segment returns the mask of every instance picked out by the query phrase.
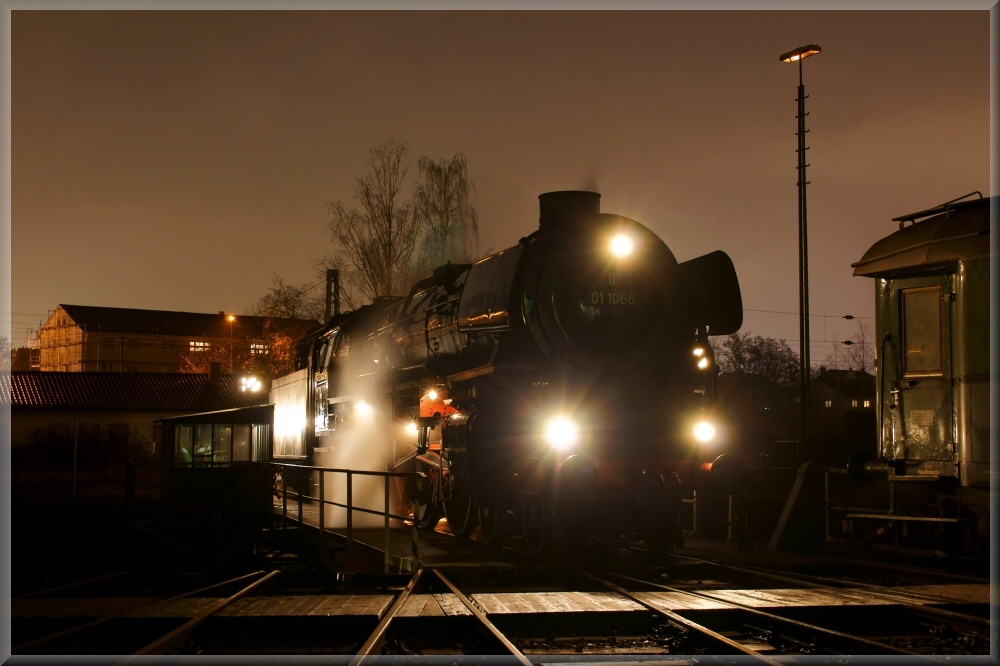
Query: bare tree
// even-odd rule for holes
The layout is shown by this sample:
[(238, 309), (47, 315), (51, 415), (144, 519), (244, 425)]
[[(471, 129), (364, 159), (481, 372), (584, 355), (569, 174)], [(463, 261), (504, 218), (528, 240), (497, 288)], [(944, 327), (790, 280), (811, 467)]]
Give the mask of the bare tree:
[(874, 374), (875, 349), (874, 344), (874, 334), (871, 324), (863, 320), (857, 320), (855, 334), (851, 337), (852, 342), (847, 351), (847, 362), (851, 369), (858, 370)]
[(356, 181), (355, 195), (361, 207), (348, 209), (341, 201), (330, 203), (329, 210), (332, 217), (329, 228), (332, 238), (356, 274), (358, 290), (365, 299), (401, 294), (408, 286), (409, 266), (415, 249), (418, 229), (411, 204), (399, 199), (402, 183), (407, 171), (404, 160), (408, 147), (390, 139), (380, 146), (371, 149), (368, 161), (370, 172)]
[(841, 369), (841, 366), (844, 361), (844, 354), (840, 347), (840, 343), (835, 340), (832, 344), (832, 351), (825, 359), (824, 364), (827, 368), (835, 370)]
[(466, 157), (458, 151), (451, 160), (441, 159), (437, 162), (423, 155), (418, 162), (421, 180), (415, 187), (413, 200), (414, 214), (423, 234), (420, 261), (422, 269), (432, 269), (449, 261), (456, 263), (465, 263), (475, 256), (478, 246), (478, 216), (469, 200), (470, 192), (476, 191), (473, 182), (468, 178)]
[(255, 316), (322, 320), (324, 313), (324, 291), (320, 288), (323, 283), (295, 285), (286, 284), (282, 278), (276, 274), (272, 274), (272, 285), (258, 300), (244, 308), (244, 315)]
[(799, 357), (783, 340), (777, 340), (760, 336), (752, 336), (748, 333), (737, 333), (726, 337), (717, 343), (716, 356), (721, 372), (736, 374), (751, 374), (765, 377), (783, 386), (797, 386), (799, 382)]

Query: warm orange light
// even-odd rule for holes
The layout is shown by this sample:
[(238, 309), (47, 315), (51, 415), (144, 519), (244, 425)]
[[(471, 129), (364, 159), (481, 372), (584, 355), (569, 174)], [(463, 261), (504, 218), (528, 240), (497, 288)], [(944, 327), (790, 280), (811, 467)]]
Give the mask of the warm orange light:
[(821, 49), (818, 45), (812, 44), (806, 46), (800, 47), (790, 52), (783, 54), (779, 57), (782, 62), (790, 63), (795, 62), (810, 56), (815, 55), (821, 52)]
[(227, 318), (228, 321), (231, 322), (235, 321), (235, 316), (233, 315), (228, 315)]

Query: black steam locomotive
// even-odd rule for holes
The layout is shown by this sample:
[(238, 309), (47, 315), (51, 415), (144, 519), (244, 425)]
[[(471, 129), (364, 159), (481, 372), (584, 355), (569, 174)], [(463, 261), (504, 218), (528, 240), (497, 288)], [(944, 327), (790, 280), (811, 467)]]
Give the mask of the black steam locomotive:
[[(733, 262), (721, 250), (680, 264), (660, 238), (635, 220), (600, 212), (598, 193), (564, 190), (540, 195), (540, 227), (516, 245), (470, 265), (447, 264), (416, 284), (406, 298), (380, 298), (359, 310), (334, 317), (299, 344), (299, 369), (308, 374), (309, 449), (320, 452), (362, 446), (391, 469), (426, 471), (430, 483), (410, 486), (407, 493), (419, 500), (418, 525), (430, 528), (445, 516), (453, 533), (468, 536), (479, 526), (485, 542), (498, 541), (511, 531), (522, 536), (528, 552), (536, 553), (558, 542), (628, 535), (654, 549), (668, 548), (683, 538), (678, 519), (681, 484), (695, 485), (712, 460), (726, 449), (725, 435), (713, 419), (716, 366), (707, 335), (731, 334), (742, 325), (742, 301)], [(352, 435), (359, 420), (378, 417), (383, 422), (361, 439)]]

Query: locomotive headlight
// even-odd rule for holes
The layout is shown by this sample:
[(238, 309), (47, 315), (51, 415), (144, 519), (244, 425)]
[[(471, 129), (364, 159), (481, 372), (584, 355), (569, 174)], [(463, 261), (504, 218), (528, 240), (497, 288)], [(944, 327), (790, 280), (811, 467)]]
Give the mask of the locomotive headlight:
[(700, 369), (704, 369), (708, 367), (709, 363), (709, 361), (707, 357), (703, 357), (698, 361), (697, 366)]
[(632, 241), (627, 235), (620, 234), (613, 237), (610, 245), (610, 249), (613, 254), (618, 257), (625, 257), (632, 253), (634, 246)]
[(579, 428), (573, 421), (565, 417), (557, 417), (548, 422), (544, 432), (546, 441), (557, 451), (565, 451), (570, 449), (578, 443), (580, 436)]
[(716, 430), (714, 426), (707, 421), (699, 421), (694, 427), (693, 432), (694, 436), (699, 442), (706, 443), (710, 442), (715, 438)]
[(362, 400), (355, 403), (355, 412), (360, 416), (365, 418), (369, 417), (373, 414), (374, 410), (371, 405), (366, 402)]
[(427, 397), (432, 401), (433, 401), (437, 400), (438, 396), (438, 395), (437, 391), (433, 390), (432, 390), (427, 393)]
[(697, 347), (693, 349), (693, 355), (697, 357), (703, 357), (705, 352), (703, 347)]

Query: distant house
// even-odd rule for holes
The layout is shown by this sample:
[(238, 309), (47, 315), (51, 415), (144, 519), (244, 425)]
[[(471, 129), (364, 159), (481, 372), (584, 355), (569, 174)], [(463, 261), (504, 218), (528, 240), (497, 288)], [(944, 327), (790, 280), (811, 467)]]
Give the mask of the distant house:
[(267, 403), (269, 387), (265, 384), (256, 391), (243, 391), (242, 376), (220, 374), (217, 367), (213, 375), (176, 373), (14, 372), (0, 374), (0, 400), (11, 405), (12, 478), (14, 495), (63, 495), (73, 493), (75, 477), (77, 494), (106, 494), (122, 491), (126, 460), (144, 462), (156, 460), (159, 433), (154, 429), (154, 420), (185, 414), (229, 409)]
[[(801, 424), (799, 391), (797, 387), (784, 387), (765, 377), (749, 374), (727, 374), (720, 374), (716, 382), (721, 414), (729, 424), (729, 429), (745, 451), (753, 455), (762, 450), (773, 451), (773, 442), (798, 439)], [(787, 449), (794, 452), (793, 447)]]
[(277, 327), (297, 339), (320, 323), (313, 320), (232, 315), (133, 309), (60, 304), (38, 331), (38, 370), (54, 372), (178, 372), (185, 367), (184, 360), (211, 356), (219, 361), (219, 350), (228, 354), (266, 355), (271, 353), (267, 332)]
[(821, 367), (819, 376), (811, 381), (814, 426), (818, 435), (825, 438), (847, 440), (858, 448), (871, 446), (873, 453), (877, 435), (875, 376), (859, 370), (831, 370)]

